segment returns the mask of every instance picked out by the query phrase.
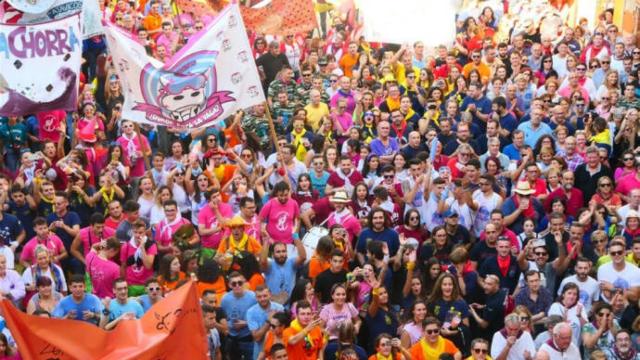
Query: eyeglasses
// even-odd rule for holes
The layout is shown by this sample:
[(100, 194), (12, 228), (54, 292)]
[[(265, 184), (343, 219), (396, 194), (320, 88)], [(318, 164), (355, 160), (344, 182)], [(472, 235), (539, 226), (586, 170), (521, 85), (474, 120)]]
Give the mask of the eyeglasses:
[(229, 283), (230, 287), (234, 288), (232, 287), (242, 286), (244, 285), (244, 281), (234, 281)]
[(610, 251), (610, 255), (613, 256), (619, 256), (624, 254), (624, 251), (622, 250), (618, 251)]
[(147, 289), (149, 290), (147, 291), (160, 291), (160, 287), (151, 287)]
[(438, 334), (440, 332), (439, 329), (425, 329), (425, 333), (429, 335)]
[(472, 350), (474, 351), (472, 352), (479, 354), (488, 354), (488, 349), (484, 348), (476, 348)]
[(602, 183), (598, 186), (603, 187), (610, 187), (613, 185), (610, 183)]

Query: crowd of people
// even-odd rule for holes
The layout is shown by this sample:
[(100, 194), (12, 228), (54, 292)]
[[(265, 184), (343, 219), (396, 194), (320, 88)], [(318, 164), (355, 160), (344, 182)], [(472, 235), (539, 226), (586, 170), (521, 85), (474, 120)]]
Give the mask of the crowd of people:
[[(223, 125), (189, 132), (137, 124), (121, 116), (125, 96), (102, 35), (84, 41), (83, 81), (76, 112), (58, 110), (1, 119), (2, 171), (0, 186), (0, 295), (29, 314), (88, 322), (108, 330), (140, 316), (179, 286), (194, 280), (201, 300), (210, 359), (437, 360), (595, 359), (640, 360), (640, 68), (640, 48), (613, 23), (613, 10), (606, 10), (595, 24), (563, 25), (557, 38), (543, 34), (535, 21), (499, 40), (497, 28), (510, 9), (500, 1), (476, 2), (457, 15), (457, 40), (428, 56), (423, 43), (396, 45), (371, 43), (357, 35), (358, 24), (323, 1), (318, 1), (320, 28), (312, 33), (280, 37), (251, 33), (250, 40), (268, 102), (234, 114)], [(119, 1), (104, 10), (107, 18), (135, 36), (151, 56), (166, 61), (212, 18), (181, 12), (169, 1)], [(21, 356), (9, 328), (0, 321), (0, 358), (17, 359)]]

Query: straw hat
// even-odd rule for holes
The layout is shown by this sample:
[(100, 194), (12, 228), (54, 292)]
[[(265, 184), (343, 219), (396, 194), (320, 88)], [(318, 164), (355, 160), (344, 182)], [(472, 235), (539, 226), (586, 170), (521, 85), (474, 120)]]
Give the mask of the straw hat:
[(337, 203), (341, 203), (345, 204), (350, 202), (350, 200), (346, 192), (344, 191), (336, 191), (330, 199), (330, 202)]
[(513, 191), (518, 194), (523, 195), (530, 195), (535, 193), (535, 189), (531, 189), (529, 182), (524, 181), (526, 182), (519, 182), (516, 187)]

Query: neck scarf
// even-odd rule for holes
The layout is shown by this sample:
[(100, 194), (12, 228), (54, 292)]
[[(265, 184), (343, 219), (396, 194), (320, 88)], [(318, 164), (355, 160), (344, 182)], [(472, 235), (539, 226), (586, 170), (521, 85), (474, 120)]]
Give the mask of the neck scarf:
[(343, 224), (347, 217), (350, 213), (348, 209), (345, 207), (342, 211), (338, 212), (337, 210), (333, 212), (332, 216), (334, 221), (339, 224)]
[[(531, 197), (529, 200), (529, 207), (521, 214), (525, 217), (531, 218), (534, 219), (535, 217), (535, 210), (533, 206), (533, 200)], [(519, 209), (519, 199), (517, 195), (515, 195), (512, 197), (515, 207)]]
[(379, 353), (376, 353), (376, 360), (393, 360), (393, 355), (392, 353), (387, 356), (385, 356)]
[(245, 232), (239, 242), (236, 242), (232, 233), (229, 236), (228, 250), (229, 250), (233, 251), (235, 255), (236, 254), (242, 251), (245, 251), (247, 246), (248, 240), (248, 236)]
[[(112, 187), (110, 193), (109, 190), (103, 187), (98, 191), (101, 193), (101, 197), (104, 201), (105, 207), (112, 202), (115, 196), (115, 189), (116, 188)], [(106, 211), (109, 209), (105, 209), (105, 213), (106, 215)], [(109, 194), (106, 193), (109, 192)]]
[[(136, 264), (140, 263), (141, 264), (137, 266), (141, 266), (142, 252), (141, 247), (144, 245), (139, 246), (137, 245), (135, 240), (135, 236), (132, 236), (129, 242), (130, 246), (136, 250), (133, 257), (136, 262)], [(141, 241), (143, 245), (147, 239), (146, 235)]]
[(43, 200), (45, 203), (50, 205), (53, 213), (55, 213), (56, 210), (54, 202), (54, 199), (48, 200), (43, 194), (40, 198), (42, 202)]
[(444, 339), (440, 336), (438, 336), (438, 340), (434, 347), (427, 343), (426, 339), (424, 337), (420, 340), (420, 344), (422, 349), (422, 353), (425, 359), (437, 359), (440, 354), (444, 353), (445, 348), (445, 344)]
[(500, 272), (501, 272), (502, 276), (506, 276), (508, 272), (510, 266), (511, 260), (511, 256), (507, 256), (506, 258), (502, 258), (499, 256), (496, 257)]
[(342, 170), (343, 169), (338, 168), (335, 172), (338, 177), (344, 181), (344, 187), (348, 194), (350, 196), (353, 190), (353, 186), (348, 178), (354, 173), (353, 169), (349, 174), (344, 174)]
[[(53, 282), (54, 282), (55, 286), (54, 290), (59, 291), (63, 290), (62, 277), (58, 268), (54, 264), (50, 263), (49, 266)], [(33, 284), (36, 284), (37, 279), (47, 275), (43, 275), (43, 270), (37, 265), (33, 265), (32, 272), (33, 280)]]
[(625, 360), (632, 360), (636, 358), (637, 354), (637, 352), (632, 344), (629, 349), (625, 354), (622, 353), (615, 343), (614, 342), (613, 350), (616, 356), (616, 359)]
[(173, 234), (173, 227), (178, 224), (182, 221), (182, 217), (180, 212), (177, 212), (177, 216), (176, 217), (172, 222), (167, 222), (169, 221), (165, 218), (162, 222), (161, 234), (167, 233), (166, 234), (168, 235), (168, 239), (172, 240), (171, 239)]

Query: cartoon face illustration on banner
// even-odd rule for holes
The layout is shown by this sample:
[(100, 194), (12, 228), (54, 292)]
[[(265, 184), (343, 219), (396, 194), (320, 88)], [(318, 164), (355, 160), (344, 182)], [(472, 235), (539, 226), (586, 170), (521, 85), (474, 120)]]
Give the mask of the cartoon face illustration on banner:
[(145, 103), (137, 103), (133, 109), (145, 112), (148, 120), (158, 124), (181, 128), (192, 128), (217, 119), (223, 112), (223, 104), (235, 100), (231, 95), (231, 91), (217, 91), (217, 78), (215, 68), (217, 51), (200, 51), (187, 56), (168, 68), (157, 68), (149, 63), (143, 69), (140, 76), (140, 87)]

